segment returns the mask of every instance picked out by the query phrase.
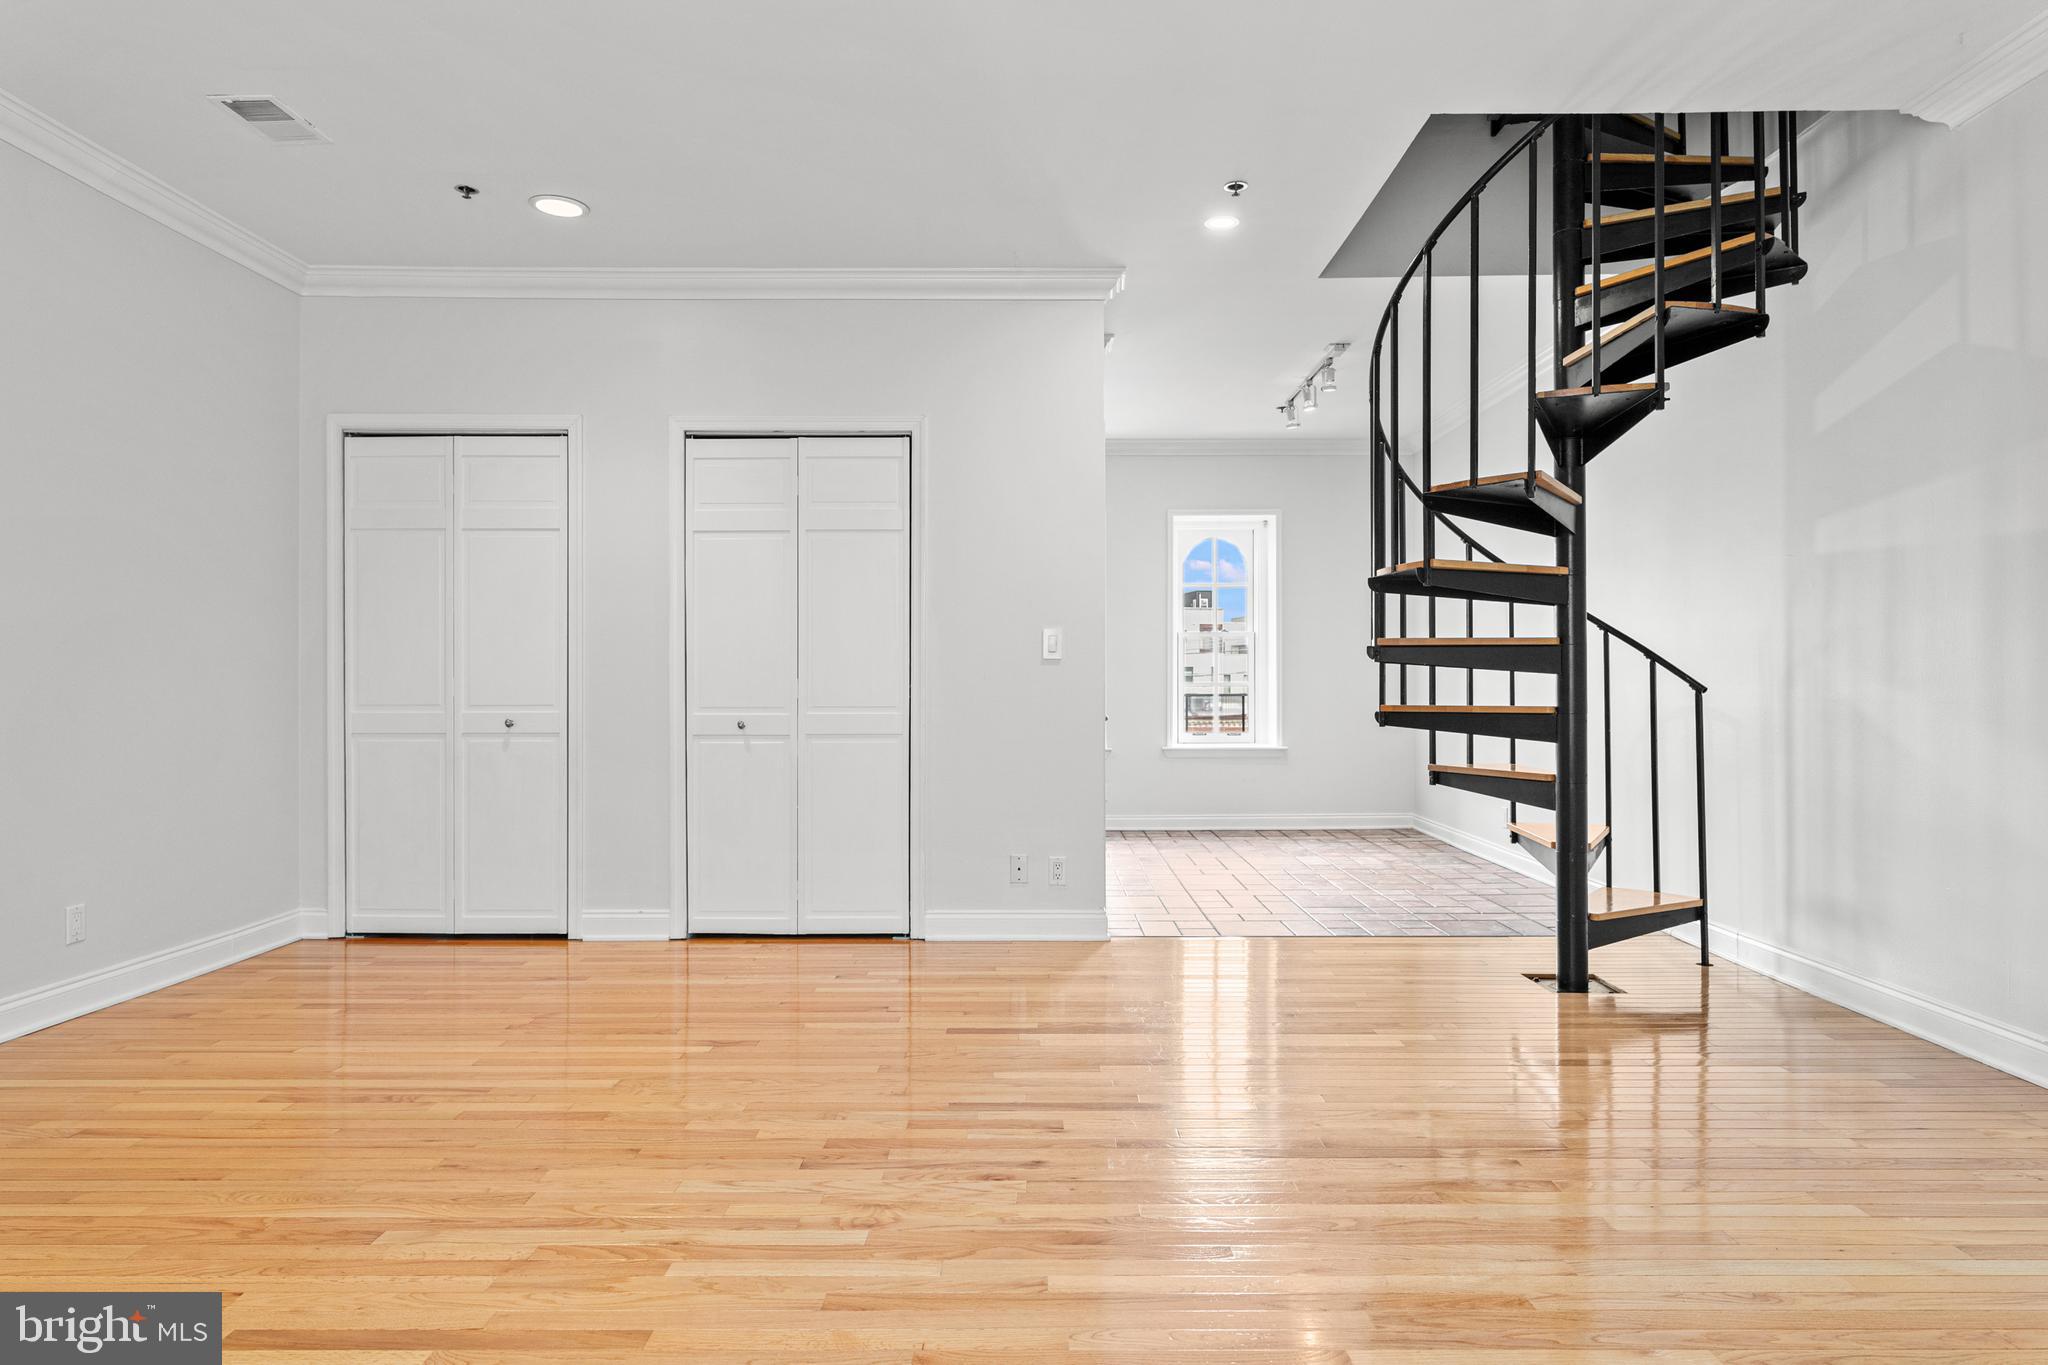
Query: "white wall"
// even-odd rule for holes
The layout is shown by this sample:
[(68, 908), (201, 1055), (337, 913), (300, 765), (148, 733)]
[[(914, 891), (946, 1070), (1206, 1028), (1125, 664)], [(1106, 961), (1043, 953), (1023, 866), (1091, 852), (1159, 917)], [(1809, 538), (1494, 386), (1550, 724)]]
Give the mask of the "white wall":
[[(296, 473), (297, 297), (12, 147), (0, 144), (0, 294), (7, 301), (0, 333), (0, 443), (0, 985), (0, 1007), (12, 998), (291, 914), (294, 908)], [(0, 1036), (44, 1022), (58, 1003), (15, 1000), (0, 1012)], [(64, 945), (63, 906), (87, 904), (87, 941)]]
[[(303, 305), (300, 453), (300, 887), (309, 904), (324, 902), (324, 422), (330, 413), (575, 413), (583, 418), (586, 907), (646, 911), (669, 905), (668, 423), (671, 416), (927, 417), (926, 587), (924, 800), (929, 913), (950, 916), (945, 932), (973, 932), (976, 911), (1011, 916), (1022, 932), (1073, 927), (1056, 912), (1083, 912), (1102, 925), (1103, 463), (1100, 305), (1057, 302), (725, 302), (313, 299)], [(1041, 627), (1065, 628), (1065, 662), (1039, 661)], [(1008, 853), (1033, 854), (1032, 884), (1007, 885)], [(1072, 859), (1068, 887), (1047, 887), (1044, 858), (1057, 853)]]
[[(1115, 828), (1253, 827), (1312, 822), (1329, 825), (1408, 820), (1417, 787), (1417, 746), (1411, 732), (1381, 729), (1375, 722), (1376, 671), (1367, 654), (1370, 633), (1369, 470), (1363, 445), (1302, 442), (1313, 454), (1291, 451), (1282, 441), (1110, 442), (1109, 447), (1109, 707), (1108, 815)], [(1282, 730), (1287, 751), (1275, 754), (1167, 752), (1170, 648), (1166, 610), (1170, 571), (1168, 518), (1173, 511), (1278, 511), (1279, 517)]]
[[(1834, 115), (1807, 134), (1801, 166), (1812, 200), (1802, 219), (1802, 250), (1814, 267), (1804, 285), (1772, 295), (1770, 335), (1674, 372), (1673, 404), (1592, 466), (1593, 608), (1656, 644), (1707, 681), (1716, 944), (1788, 979), (2040, 1080), (2048, 1080), (2048, 933), (2034, 851), (2048, 817), (2048, 722), (2038, 701), (2048, 669), (2048, 337), (2048, 275), (2039, 270), (2036, 225), (2048, 207), (2048, 186), (2022, 173), (2048, 127), (2048, 83), (2036, 82), (1957, 132), (1888, 114)], [(1435, 802), (1424, 805), (1493, 838), (1499, 825)]]

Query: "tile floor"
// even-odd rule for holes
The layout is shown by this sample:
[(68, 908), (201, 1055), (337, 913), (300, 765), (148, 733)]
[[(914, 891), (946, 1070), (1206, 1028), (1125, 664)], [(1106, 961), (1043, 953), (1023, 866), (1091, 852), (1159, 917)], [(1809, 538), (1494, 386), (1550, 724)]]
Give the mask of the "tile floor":
[(1548, 887), (1412, 830), (1109, 832), (1107, 846), (1108, 916), (1112, 936), (1549, 936), (1554, 903)]

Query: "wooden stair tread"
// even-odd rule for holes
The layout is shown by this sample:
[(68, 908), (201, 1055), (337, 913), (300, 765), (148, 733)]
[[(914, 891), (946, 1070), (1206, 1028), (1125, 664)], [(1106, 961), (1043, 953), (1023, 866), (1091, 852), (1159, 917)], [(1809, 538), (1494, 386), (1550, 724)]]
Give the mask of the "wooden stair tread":
[(1556, 715), (1555, 706), (1436, 704), (1386, 704), (1378, 709), (1383, 712), (1455, 714), (1529, 714)]
[[(1653, 207), (1622, 212), (1601, 217), (1599, 221), (1603, 228), (1626, 223), (1649, 220), (1656, 214)], [(1704, 212), (1711, 209), (1712, 199), (1709, 197), (1667, 204), (1664, 211), (1667, 218), (1676, 213)], [(1745, 191), (1735, 194), (1723, 194), (1721, 202), (1724, 209), (1739, 203), (1754, 205), (1755, 191)], [(1780, 199), (1783, 187), (1770, 187), (1765, 194), (1766, 201)], [(1589, 216), (1582, 221), (1582, 228), (1590, 230), (1594, 220)]]
[[(1477, 479), (1467, 479), (1432, 485), (1430, 492), (1447, 492), (1477, 487), (1526, 482), (1527, 476), (1525, 472), (1482, 476)], [(1546, 472), (1537, 471), (1534, 482), (1561, 499), (1576, 505), (1583, 503), (1582, 496)]]
[[(1657, 386), (1653, 383), (1632, 383), (1628, 384), (1603, 384), (1599, 391), (1600, 395), (1653, 391)], [(1593, 395), (1594, 391), (1589, 385), (1572, 388), (1539, 392), (1536, 396), (1540, 398), (1551, 398), (1587, 396)]]
[[(1434, 559), (1427, 562), (1427, 568), (1436, 570), (1567, 575), (1569, 569), (1563, 566), (1526, 565), (1488, 562)], [(1425, 561), (1416, 560), (1377, 570), (1383, 575), (1424, 569)]]
[(1556, 646), (1561, 643), (1558, 637), (1388, 637), (1376, 639), (1375, 644), (1380, 647), (1448, 646)]
[(1700, 908), (1705, 902), (1697, 897), (1622, 888), (1606, 887), (1589, 892), (1589, 917), (1596, 922), (1670, 911)]
[[(1656, 313), (1654, 304), (1600, 334), (1603, 348), (1637, 328), (1653, 321)], [(1718, 309), (1709, 301), (1680, 301), (1667, 299), (1665, 306), (1669, 309), (1684, 309), (1692, 311), (1737, 313), (1754, 316), (1754, 307), (1723, 303)], [(1569, 366), (1589, 358), (1591, 352), (1591, 345), (1589, 341), (1565, 357), (1564, 365)], [(1603, 392), (1620, 387), (1611, 385), (1603, 387)]]
[[(1652, 165), (1656, 159), (1655, 151), (1646, 150), (1641, 152), (1619, 152), (1607, 151), (1587, 154), (1589, 164), (1596, 158), (1604, 164), (1617, 165)], [(1664, 158), (1667, 168), (1675, 166), (1688, 169), (1711, 168), (1712, 158), (1709, 154), (1675, 154), (1667, 152)], [(1753, 171), (1756, 165), (1753, 157), (1724, 155), (1721, 159), (1724, 170), (1741, 168)], [(1736, 179), (1748, 179), (1746, 175)]]
[[(1650, 277), (1654, 272), (1654, 264), (1648, 264), (1616, 275), (1602, 278), (1600, 284), (1603, 291)], [(1712, 244), (1665, 260), (1665, 270), (1709, 259), (1713, 250)], [(1757, 239), (1755, 232), (1722, 241), (1721, 248), (1724, 253), (1754, 245)], [(1589, 282), (1576, 287), (1575, 296), (1581, 297), (1590, 296), (1593, 285)]]
[[(1553, 849), (1558, 847), (1555, 822), (1517, 821), (1509, 824), (1509, 831), (1520, 838)], [(1606, 840), (1610, 831), (1606, 824), (1588, 824), (1588, 849), (1596, 848)]]
[[(1628, 334), (1636, 328), (1652, 321), (1657, 311), (1653, 304), (1601, 334), (1601, 341), (1604, 346)], [(1569, 366), (1589, 357), (1591, 353), (1591, 343), (1587, 342), (1565, 358), (1564, 365)]]
[(1482, 762), (1471, 764), (1430, 764), (1429, 772), (1460, 774), (1547, 783), (1555, 782), (1554, 772), (1531, 765), (1516, 763), (1491, 763)]

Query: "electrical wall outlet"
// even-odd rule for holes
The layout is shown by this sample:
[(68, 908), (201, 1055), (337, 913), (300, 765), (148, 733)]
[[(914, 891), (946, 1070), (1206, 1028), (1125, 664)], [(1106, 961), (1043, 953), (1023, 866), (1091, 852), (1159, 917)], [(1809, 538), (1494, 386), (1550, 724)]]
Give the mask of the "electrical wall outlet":
[(87, 929), (86, 916), (86, 907), (83, 903), (65, 907), (65, 943), (71, 946), (85, 941)]
[(1050, 886), (1061, 887), (1067, 885), (1067, 877), (1066, 858), (1062, 855), (1055, 855), (1050, 858), (1050, 872), (1049, 876)]
[(1009, 856), (1009, 882), (1013, 885), (1023, 885), (1028, 883), (1028, 868), (1027, 855), (1014, 854)]

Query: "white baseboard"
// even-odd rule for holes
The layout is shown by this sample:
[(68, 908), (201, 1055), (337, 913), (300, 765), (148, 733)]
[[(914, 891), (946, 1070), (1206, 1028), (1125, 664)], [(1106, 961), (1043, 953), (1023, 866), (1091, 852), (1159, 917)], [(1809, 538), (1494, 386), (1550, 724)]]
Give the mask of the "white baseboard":
[(1549, 885), (1555, 885), (1554, 875), (1532, 857), (1511, 845), (1503, 846), (1467, 831), (1421, 815), (1408, 816), (1410, 826), (1416, 830), (1462, 851)]
[[(1710, 946), (1715, 954), (1792, 987), (2039, 1086), (2048, 1087), (2048, 1038), (2020, 1030), (1961, 1008), (1710, 924)], [(1685, 925), (1666, 932), (1696, 947), (1698, 942), (1697, 925)]]
[(667, 941), (670, 937), (670, 912), (667, 908), (644, 909), (597, 909), (585, 908), (581, 913), (579, 938), (584, 941)]
[(1108, 932), (1106, 909), (1043, 909), (1021, 910), (928, 910), (924, 917), (924, 939), (931, 941), (1082, 941), (1107, 940)]
[(1406, 813), (1373, 813), (1369, 814), (1114, 815), (1107, 817), (1106, 828), (1111, 831), (1162, 831), (1207, 830), (1238, 831), (1364, 829), (1396, 829), (1413, 827), (1416, 817)]
[(239, 927), (75, 977), (0, 999), (0, 1043), (143, 995), (269, 951), (308, 936), (306, 928), (317, 917), (322, 937), (325, 931), (325, 911), (294, 909)]

